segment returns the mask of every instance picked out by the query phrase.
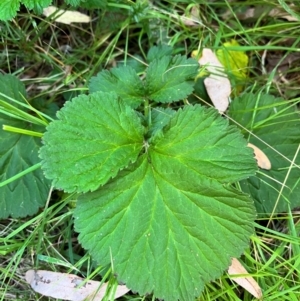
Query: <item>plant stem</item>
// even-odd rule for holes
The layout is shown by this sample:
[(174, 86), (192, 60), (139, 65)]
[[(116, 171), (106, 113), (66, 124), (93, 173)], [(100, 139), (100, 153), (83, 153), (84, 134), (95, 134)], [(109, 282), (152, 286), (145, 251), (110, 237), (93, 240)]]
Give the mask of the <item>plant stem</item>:
[(145, 98), (144, 109), (145, 120), (147, 120), (147, 128), (148, 130), (151, 124), (151, 120), (150, 107), (149, 101), (150, 100), (146, 99)]

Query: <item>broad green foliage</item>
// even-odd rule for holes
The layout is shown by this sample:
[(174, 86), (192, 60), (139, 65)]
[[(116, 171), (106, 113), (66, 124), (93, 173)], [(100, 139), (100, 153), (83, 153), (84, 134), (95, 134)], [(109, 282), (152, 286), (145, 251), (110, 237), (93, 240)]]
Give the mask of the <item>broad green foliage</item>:
[(149, 63), (155, 60), (156, 59), (160, 59), (164, 57), (165, 56), (171, 56), (173, 51), (172, 47), (165, 45), (157, 45), (159, 46), (155, 47), (150, 48), (150, 49), (147, 54), (147, 62)]
[(74, 6), (80, 5), (80, 7), (83, 7), (87, 9), (102, 9), (106, 8), (107, 4), (107, 0), (69, 0), (69, 3)]
[(99, 91), (106, 92), (114, 92), (128, 104), (134, 108), (138, 107), (144, 100), (143, 96), (144, 96), (143, 86), (142, 82), (138, 76), (133, 68), (128, 66), (129, 67), (122, 67), (114, 68), (109, 71), (106, 70), (98, 74), (98, 76), (91, 79), (90, 86), (90, 91), (91, 93)]
[(159, 108), (157, 109), (152, 109), (151, 114), (151, 123), (149, 126), (148, 133), (148, 137), (153, 137), (160, 133), (163, 128), (169, 123), (170, 119), (175, 113), (176, 111), (170, 108), (162, 109), (164, 108)]
[(36, 12), (40, 14), (41, 13), (42, 13), (43, 8), (44, 8), (50, 5), (52, 1), (53, 0), (22, 0), (21, 3), (25, 5), (28, 9), (32, 10), (32, 9)]
[(4, 21), (12, 19), (16, 14), (19, 9), (20, 5), (20, 0), (2, 0), (0, 3), (0, 20), (2, 20)]
[(170, 47), (153, 47), (152, 53), (149, 51), (148, 57), (151, 61), (145, 73), (146, 79), (142, 81), (131, 66), (114, 68), (109, 71), (100, 72), (97, 77), (92, 78), (89, 87), (91, 93), (98, 91), (109, 92), (113, 91), (129, 105), (136, 108), (148, 98), (155, 101), (164, 103), (177, 101), (186, 97), (193, 91), (193, 80), (199, 67), (197, 61), (193, 59), (188, 59), (179, 55), (174, 57), (168, 56), (159, 57), (155, 59), (153, 56), (159, 48), (165, 53), (170, 53)]
[[(196, 105), (187, 107), (175, 113), (170, 119), (162, 134), (153, 139), (148, 148), (147, 153), (142, 155), (137, 162), (118, 174), (116, 178), (107, 183), (103, 188), (80, 197), (75, 213), (75, 223), (81, 242), (101, 264), (109, 264), (112, 257), (115, 272), (120, 280), (141, 294), (152, 293), (157, 297), (167, 300), (190, 300), (199, 295), (205, 283), (221, 275), (222, 271), (229, 265), (230, 258), (239, 256), (248, 243), (248, 238), (253, 231), (254, 207), (248, 197), (221, 184), (246, 177), (254, 173), (256, 166), (250, 149), (246, 148), (246, 143), (235, 128), (228, 127), (227, 121), (218, 116), (216, 112)], [(240, 162), (235, 161), (237, 157), (241, 158)]]
[[(2, 124), (18, 127), (24, 129), (34, 130), (38, 127), (23, 121), (19, 121), (5, 115), (1, 114), (2, 106), (0, 105), (0, 158), (0, 182), (2, 182), (34, 165), (40, 161), (38, 157), (38, 150), (41, 144), (40, 139), (29, 136), (3, 131)], [(45, 179), (41, 170), (38, 169), (0, 188), (0, 218), (6, 218), (10, 216), (14, 218), (18, 217), (22, 217), (36, 213), (40, 207), (44, 206), (50, 189), (50, 182)], [(24, 86), (19, 80), (12, 76), (6, 75), (0, 75), (0, 91), (7, 96), (22, 102), (26, 94)], [(1, 97), (1, 100), (7, 103), (12, 102)], [(19, 105), (14, 104), (16, 108)]]
[[(52, 4), (53, 0), (0, 0), (0, 20), (6, 21), (10, 20), (15, 17), (19, 9), (21, 4), (25, 5), (29, 11), (33, 9), (35, 13), (41, 14), (43, 9), (47, 7)], [(89, 9), (102, 8), (106, 6), (107, 1), (103, 0), (99, 1), (95, 0), (65, 0), (65, 3), (73, 6), (77, 6), (82, 4), (82, 6)]]
[(186, 97), (193, 92), (194, 80), (195, 74), (199, 66), (196, 60), (192, 59), (187, 59), (179, 55), (174, 57), (166, 56), (159, 59), (155, 59), (150, 63), (146, 73), (145, 90), (149, 98), (157, 102), (161, 102), (163, 103), (177, 101)]
[[(240, 256), (252, 232), (255, 215), (254, 205), (248, 196), (232, 188), (231, 183), (253, 176), (257, 168), (252, 151), (236, 127), (232, 126), (213, 109), (208, 109), (198, 105), (191, 105), (175, 110), (169, 104), (184, 98), (192, 92), (193, 86), (190, 79), (197, 74), (197, 62), (182, 56), (171, 57), (167, 48), (160, 48), (167, 56), (153, 58), (158, 48), (149, 51), (148, 57), (151, 61), (140, 78), (131, 66), (121, 67), (102, 72), (90, 81), (90, 96), (80, 96), (67, 103), (57, 115), (58, 119), (49, 125), (43, 139), (44, 145), (41, 149), (42, 167), (47, 177), (53, 180), (54, 186), (69, 192), (81, 192), (75, 212), (75, 226), (81, 243), (102, 266), (113, 264), (114, 272), (120, 281), (125, 282), (128, 287), (142, 294), (153, 293), (155, 297), (167, 300), (191, 300), (200, 295), (206, 282), (216, 278), (229, 266), (231, 258)], [(158, 107), (156, 102), (167, 103), (165, 107)]]
[[(254, 134), (244, 133), (251, 143), (260, 148), (268, 157), (271, 162), (272, 166), (271, 170), (263, 170), (255, 176), (241, 182), (241, 186), (244, 191), (250, 194), (255, 200), (256, 208), (259, 213), (266, 213), (270, 214), (275, 208), (275, 212), (283, 212), (288, 210), (288, 207), (293, 208), (300, 206), (300, 156), (298, 155), (293, 166), (291, 162), (295, 155), (300, 142), (299, 130), (300, 126), (299, 111), (297, 111), (294, 105), (289, 104), (282, 99), (276, 98), (270, 95), (259, 95), (249, 93), (235, 99), (230, 106), (229, 115), (235, 120), (245, 127)], [(263, 142), (267, 143), (279, 153), (276, 152), (265, 144)], [(280, 194), (284, 182), (285, 186)], [(279, 197), (279, 203), (275, 203)], [(261, 139), (257, 139), (254, 135)]]
[(36, 9), (34, 10), (38, 13), (42, 13), (42, 8), (46, 7), (52, 3), (52, 0), (1, 0), (0, 3), (0, 20), (1, 20), (5, 21), (10, 20), (16, 16), (17, 12), (19, 9), (21, 4), (23, 4), (29, 9)]
[[(256, 168), (255, 162), (253, 158), (252, 150), (246, 147), (245, 141), (235, 127), (228, 126), (227, 121), (219, 117), (215, 109), (205, 109), (197, 105), (187, 107), (173, 116), (168, 124), (164, 129), (163, 134), (150, 139), (154, 149), (158, 154), (151, 160), (161, 160), (161, 165), (170, 164), (175, 170), (175, 165), (180, 170), (189, 169), (209, 179), (218, 181), (222, 183), (234, 182), (242, 178), (248, 177)], [(240, 162), (235, 161), (238, 157)], [(152, 149), (150, 145), (149, 151)]]
[(143, 146), (143, 128), (138, 117), (131, 108), (125, 105), (123, 101), (117, 99), (116, 94), (110, 94), (99, 92), (87, 96), (83, 95), (73, 99), (71, 102), (67, 102), (65, 106), (57, 115), (58, 119), (49, 125), (43, 139), (45, 144), (40, 151), (40, 156), (45, 162), (43, 166), (46, 177), (53, 179), (54, 186), (69, 192), (83, 192), (92, 191), (96, 189), (101, 185), (105, 184), (111, 177), (115, 177), (119, 170), (124, 168), (130, 163), (136, 161), (137, 157)]

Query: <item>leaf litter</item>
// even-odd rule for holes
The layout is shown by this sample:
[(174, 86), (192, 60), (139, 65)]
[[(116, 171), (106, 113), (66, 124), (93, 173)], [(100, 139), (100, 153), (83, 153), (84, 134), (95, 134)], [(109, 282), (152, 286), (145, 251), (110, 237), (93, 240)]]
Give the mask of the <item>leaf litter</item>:
[[(86, 280), (82, 278), (72, 274), (62, 273), (43, 270), (28, 270), (25, 277), (27, 282), (32, 288), (36, 292), (48, 297), (56, 298), (65, 300), (76, 301), (90, 301), (95, 300), (99, 301), (103, 299), (106, 294), (108, 283), (102, 283), (98, 281), (90, 280)], [(114, 298), (118, 298), (126, 294), (130, 290), (124, 285), (118, 285), (116, 289)]]
[(203, 48), (202, 55), (199, 60), (199, 64), (205, 68), (210, 74), (207, 78), (204, 79), (204, 83), (207, 93), (215, 107), (220, 113), (224, 113), (229, 105), (229, 97), (231, 93), (231, 85), (229, 80), (227, 76), (224, 71), (224, 67), (219, 60), (212, 50), (207, 48)]

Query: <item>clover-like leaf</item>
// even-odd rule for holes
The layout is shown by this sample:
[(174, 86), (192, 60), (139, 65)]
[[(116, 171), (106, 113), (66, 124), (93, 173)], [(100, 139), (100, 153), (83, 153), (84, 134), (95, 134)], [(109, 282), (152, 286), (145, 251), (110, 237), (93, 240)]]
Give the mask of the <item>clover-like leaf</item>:
[(190, 58), (188, 59), (182, 56), (178, 55), (174, 57), (166, 56), (159, 59), (155, 59), (150, 63), (146, 73), (145, 87), (147, 96), (151, 99), (157, 102), (162, 102), (164, 103), (177, 101), (183, 99), (193, 92), (194, 78), (196, 77), (199, 66), (196, 60)]
[[(288, 210), (288, 206), (294, 208), (300, 205), (300, 201), (299, 197), (300, 193), (300, 157), (298, 154), (293, 166), (292, 161), (295, 155), (300, 142), (299, 130), (300, 126), (299, 112), (291, 105), (282, 99), (274, 97), (270, 95), (261, 95), (259, 98), (257, 94), (246, 93), (234, 99), (230, 107), (228, 114), (236, 121), (242, 125), (255, 135), (244, 133), (251, 143), (258, 147), (265, 153), (270, 161), (272, 166), (270, 170), (262, 170), (255, 176), (241, 182), (241, 188), (246, 192), (251, 194), (255, 201), (256, 208), (259, 213), (270, 214), (275, 208), (275, 212), (283, 212)], [(269, 144), (274, 150), (267, 145), (265, 143)]]
[[(200, 295), (205, 283), (219, 276), (229, 265), (232, 257), (239, 256), (248, 243), (248, 239), (252, 232), (255, 213), (252, 201), (246, 195), (223, 184), (227, 181), (253, 175), (256, 169), (252, 152), (247, 149), (246, 142), (235, 128), (229, 126), (227, 121), (212, 110), (197, 105), (187, 107), (177, 112), (171, 117), (168, 125), (162, 130), (163, 134), (156, 137), (150, 144), (146, 152), (134, 163), (96, 191), (80, 196), (74, 213), (76, 230), (80, 233), (79, 239), (83, 246), (90, 251), (94, 259), (103, 265), (113, 264), (115, 273), (120, 281), (125, 282), (128, 287), (142, 294), (153, 293), (155, 297), (168, 301), (181, 300), (191, 300)], [(217, 171), (225, 169), (219, 176)]]
[(130, 66), (123, 66), (121, 67), (113, 68), (109, 71), (106, 70), (101, 72), (95, 77), (91, 79), (89, 87), (90, 93), (93, 93), (98, 91), (107, 92), (114, 92), (130, 106), (134, 108), (138, 107), (144, 100), (144, 88), (142, 82), (137, 75), (135, 70)]
[(135, 161), (143, 145), (143, 137), (144, 129), (136, 113), (122, 101), (117, 99), (117, 95), (99, 92), (88, 96), (82, 95), (66, 103), (65, 107), (57, 113), (58, 120), (56, 120), (49, 125), (43, 139), (44, 145), (40, 151), (40, 156), (43, 160), (42, 167), (47, 178), (52, 179), (55, 187), (62, 189), (68, 192), (86, 192), (90, 190), (94, 190), (105, 183), (131, 162)]

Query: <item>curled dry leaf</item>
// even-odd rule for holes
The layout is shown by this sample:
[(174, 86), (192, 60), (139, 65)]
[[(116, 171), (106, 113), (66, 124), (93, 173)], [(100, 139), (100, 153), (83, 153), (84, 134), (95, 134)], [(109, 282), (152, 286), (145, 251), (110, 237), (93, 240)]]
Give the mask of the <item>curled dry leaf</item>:
[(207, 92), (216, 109), (221, 113), (225, 112), (228, 107), (229, 103), (229, 97), (231, 93), (231, 87), (230, 82), (227, 76), (224, 72), (224, 68), (216, 56), (211, 49), (203, 48), (202, 55), (198, 62), (202, 66), (211, 74), (204, 80), (204, 84)]
[(250, 143), (248, 143), (247, 146), (252, 148), (254, 151), (255, 157), (257, 161), (258, 166), (263, 169), (268, 170), (272, 169), (271, 168), (271, 163), (270, 161), (264, 152), (254, 145)]
[(50, 6), (48, 7), (43, 9), (43, 15), (47, 17), (53, 14), (53, 20), (56, 22), (67, 24), (76, 23), (88, 23), (91, 21), (90, 17), (82, 13), (75, 11), (71, 11), (61, 10), (54, 6)]
[[(250, 276), (243, 276), (239, 277), (232, 277), (231, 279), (235, 282), (241, 286), (256, 298), (261, 299), (262, 297), (262, 292), (260, 287), (256, 281)], [(228, 269), (228, 273), (229, 275), (233, 275), (244, 274), (242, 275), (248, 274), (247, 270), (243, 267), (241, 263), (235, 258), (233, 258), (232, 261), (231, 265)]]
[[(60, 273), (42, 270), (30, 270), (26, 272), (26, 280), (31, 286), (33, 290), (45, 296), (60, 299), (74, 301), (90, 301), (95, 300), (99, 301), (103, 299), (107, 288), (107, 283), (101, 284), (100, 282), (91, 280), (84, 282), (84, 279), (72, 274)], [(126, 294), (130, 290), (124, 285), (118, 285), (116, 290), (115, 297), (116, 298), (120, 297)]]

